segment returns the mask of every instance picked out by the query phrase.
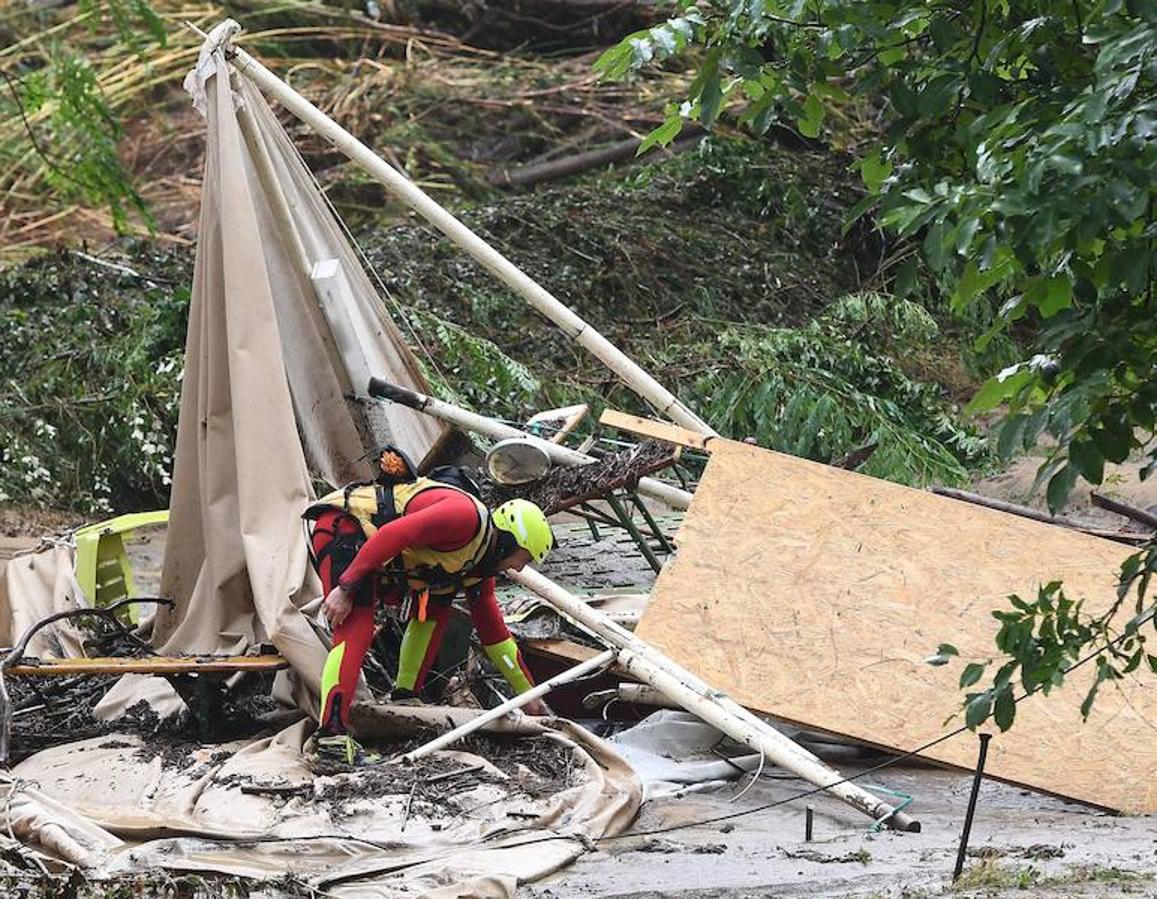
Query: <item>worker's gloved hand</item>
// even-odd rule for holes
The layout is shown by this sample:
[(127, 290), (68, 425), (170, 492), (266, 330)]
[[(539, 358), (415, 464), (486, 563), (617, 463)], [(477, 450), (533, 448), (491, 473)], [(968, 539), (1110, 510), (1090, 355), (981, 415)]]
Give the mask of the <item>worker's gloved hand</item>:
[(323, 604), (323, 610), (330, 622), (332, 627), (336, 627), (342, 623), (349, 614), (353, 606), (352, 596), (342, 587), (338, 585), (328, 594)]

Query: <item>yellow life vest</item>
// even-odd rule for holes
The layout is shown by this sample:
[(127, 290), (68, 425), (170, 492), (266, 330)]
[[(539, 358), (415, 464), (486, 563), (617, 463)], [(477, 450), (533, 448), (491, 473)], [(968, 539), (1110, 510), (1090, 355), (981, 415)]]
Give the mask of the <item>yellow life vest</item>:
[(474, 504), (478, 514), (479, 526), (473, 538), (460, 548), (452, 550), (439, 550), (429, 547), (406, 548), (387, 570), (385, 579), (397, 587), (401, 576), (410, 588), (417, 590), (425, 589), (436, 595), (454, 594), (461, 588), (475, 586), (489, 574), (471, 574), (484, 560), (493, 542), (494, 531), (487, 506), (467, 492), (451, 485), (425, 478), (387, 487), (374, 484), (358, 484), (335, 491), (321, 498), (306, 511), (305, 517), (313, 518), (322, 510), (332, 508), (347, 512), (357, 520), (367, 539), (394, 518), (405, 514), (408, 506), (419, 494), (431, 489), (450, 489), (467, 496)]

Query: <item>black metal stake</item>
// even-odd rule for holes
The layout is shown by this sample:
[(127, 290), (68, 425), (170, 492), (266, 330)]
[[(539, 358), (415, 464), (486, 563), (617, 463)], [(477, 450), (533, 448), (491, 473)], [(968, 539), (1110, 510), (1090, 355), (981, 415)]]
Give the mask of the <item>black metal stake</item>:
[(808, 842), (812, 841), (813, 837), (814, 810), (814, 806), (808, 804), (805, 809), (805, 841)]
[(979, 734), (980, 745), (979, 754), (964, 824), (957, 855), (953, 877), (954, 882), (959, 878), (963, 870), (974, 814), (984, 770), (989, 742), (992, 736), (989, 732)]

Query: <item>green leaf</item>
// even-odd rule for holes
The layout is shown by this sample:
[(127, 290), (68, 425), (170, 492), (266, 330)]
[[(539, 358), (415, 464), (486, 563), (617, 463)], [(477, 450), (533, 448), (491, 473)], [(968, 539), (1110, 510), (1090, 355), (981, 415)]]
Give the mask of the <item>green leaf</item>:
[(965, 413), (969, 415), (991, 410), (1017, 394), (1023, 387), (1034, 379), (1035, 373), (1026, 366), (1021, 366), (1016, 369), (1003, 372), (985, 382), (964, 409)]
[(1036, 304), (1042, 316), (1049, 318), (1055, 315), (1062, 310), (1070, 307), (1072, 303), (1072, 285), (1068, 278), (1063, 276), (1056, 276), (1049, 279), (1045, 285), (1043, 298)]
[(873, 194), (879, 193), (880, 188), (883, 183), (891, 174), (893, 170), (892, 163), (888, 160), (882, 158), (879, 149), (863, 159), (860, 164), (861, 177), (869, 191)]
[(676, 114), (667, 119), (664, 123), (651, 131), (641, 142), (635, 156), (640, 156), (655, 146), (666, 147), (678, 136), (682, 129), (684, 121), (680, 115)]
[(1104, 419), (1099, 427), (1090, 428), (1089, 434), (1093, 442), (1105, 460), (1115, 463), (1122, 463), (1127, 459), (1134, 442), (1132, 430), (1128, 422), (1123, 419), (1112, 420)]
[(960, 676), (959, 683), (960, 688), (964, 689), (977, 683), (983, 674), (986, 668), (988, 663), (969, 663), (964, 669)]
[(1104, 459), (1094, 443), (1090, 440), (1077, 440), (1069, 445), (1069, 460), (1083, 478), (1092, 485), (1098, 485), (1102, 482), (1104, 473)]
[(823, 104), (815, 94), (809, 94), (802, 108), (802, 114), (797, 120), (797, 126), (803, 135), (810, 138), (818, 137), (825, 113)]
[(965, 705), (965, 723), (969, 729), (974, 730), (986, 721), (991, 711), (993, 702), (991, 692), (986, 691), (972, 697)]
[(982, 269), (983, 259), (979, 264), (976, 259), (968, 261), (952, 300), (953, 309), (961, 311), (973, 297), (999, 283), (1014, 272), (1017, 266), (1015, 258), (1010, 250), (1004, 245), (995, 248), (991, 263), (986, 269)]
[(934, 666), (942, 666), (947, 664), (952, 657), (958, 656), (958, 650), (951, 644), (943, 643), (939, 645), (936, 653), (925, 660), (926, 664)]
[(1066, 464), (1055, 474), (1050, 478), (1047, 489), (1047, 500), (1050, 511), (1054, 514), (1059, 513), (1066, 504), (1077, 477), (1077, 471), (1072, 465)]
[(699, 98), (700, 111), (699, 119), (704, 128), (710, 129), (714, 124), (718, 116), (723, 97), (720, 77), (717, 70), (705, 79)]
[(1014, 722), (1016, 711), (1016, 704), (1011, 686), (1006, 686), (997, 693), (994, 708), (994, 721), (1002, 732), (1008, 731)]
[(1023, 414), (1016, 414), (1008, 417), (1000, 427), (997, 443), (997, 455), (1004, 460), (1008, 460), (1022, 448), (1024, 434), (1030, 417)]
[(1141, 294), (1148, 283), (1150, 270), (1150, 251), (1143, 247), (1136, 247), (1117, 253), (1113, 258), (1111, 270), (1113, 277), (1118, 283), (1122, 283), (1127, 291), (1132, 294)]
[(917, 99), (917, 110), (921, 115), (934, 116), (945, 112), (948, 108), (957, 98), (959, 94), (959, 84), (958, 77), (953, 74), (943, 74), (930, 81), (920, 92)]

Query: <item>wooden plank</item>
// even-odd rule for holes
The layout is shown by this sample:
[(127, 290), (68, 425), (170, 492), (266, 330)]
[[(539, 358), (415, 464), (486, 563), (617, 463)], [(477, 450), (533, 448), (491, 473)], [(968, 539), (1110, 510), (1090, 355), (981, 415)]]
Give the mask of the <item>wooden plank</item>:
[(525, 430), (533, 430), (530, 426), (540, 422), (548, 422), (562, 419), (563, 423), (548, 440), (552, 443), (561, 444), (569, 434), (573, 432), (589, 412), (589, 405), (584, 403), (545, 411), (536, 414), (527, 421)]
[[(575, 664), (586, 662), (598, 655), (604, 650), (562, 639), (534, 639), (520, 641), (523, 650)], [(608, 672), (616, 674), (634, 682), (636, 678), (616, 663), (608, 668)]]
[[(942, 641), (956, 644), (964, 660), (985, 660), (995, 655), (992, 609), (1006, 607), (1009, 593), (1035, 598), (1037, 585), (1061, 578), (1070, 599), (1082, 598), (1093, 615), (1110, 606), (1120, 562), (1132, 551), (1109, 541), (719, 438), (679, 535), (679, 553), (663, 567), (637, 631), (639, 636), (745, 706), (803, 726), (902, 751), (911, 751), (961, 724), (957, 714), (963, 695), (958, 686), (961, 664), (934, 667), (923, 662)], [(988, 776), (1127, 812), (1157, 812), (1157, 747), (1152, 722), (1157, 720), (1157, 681), (1134, 674), (1102, 691), (1086, 723), (1078, 708), (1096, 670), (1091, 663), (1070, 674), (1063, 689), (1021, 701), (1013, 730), (994, 736), (988, 756)], [(926, 758), (967, 769), (975, 765), (976, 738), (966, 732), (926, 751)]]
[(288, 660), (278, 655), (231, 657), (143, 657), (137, 658), (107, 657), (56, 659), (34, 664), (22, 664), (11, 667), (5, 673), (10, 676), (71, 676), (85, 674), (118, 675), (130, 673), (165, 675), (179, 674), (232, 673), (244, 671), (272, 671), (288, 667)]
[(716, 438), (710, 435), (705, 435), (676, 425), (632, 415), (611, 409), (606, 409), (600, 417), (599, 423), (622, 431), (687, 447), (702, 450), (708, 450), (708, 443)]

